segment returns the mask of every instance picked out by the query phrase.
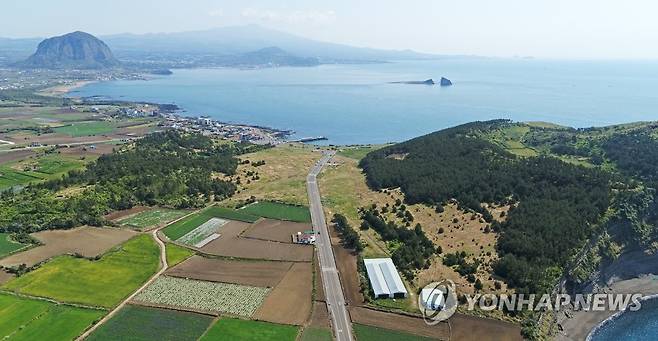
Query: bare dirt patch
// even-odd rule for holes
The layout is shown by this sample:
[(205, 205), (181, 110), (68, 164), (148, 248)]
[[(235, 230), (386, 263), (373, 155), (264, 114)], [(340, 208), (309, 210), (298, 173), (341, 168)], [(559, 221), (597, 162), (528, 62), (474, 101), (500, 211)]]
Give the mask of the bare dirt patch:
[(251, 224), (235, 221), (231, 221), (223, 226), (220, 231), (221, 237), (209, 243), (200, 249), (203, 252), (214, 255), (251, 259), (261, 259), (283, 261), (306, 262), (310, 262), (313, 256), (313, 246), (292, 244), (270, 241), (266, 241), (240, 237), (240, 234), (248, 228)]
[(266, 298), (263, 304), (254, 316), (257, 319), (275, 323), (302, 325), (310, 316), (312, 305), (312, 267), (311, 263), (295, 263), (282, 280), (272, 291)]
[(126, 210), (116, 211), (108, 214), (104, 216), (105, 219), (114, 221), (129, 217), (130, 216), (149, 210), (150, 208), (146, 206), (136, 206)]
[(312, 225), (308, 224), (268, 219), (262, 219), (251, 226), (243, 232), (242, 237), (252, 238), (287, 243), (292, 243), (292, 235), (301, 232), (312, 229)]
[(37, 154), (35, 151), (31, 150), (18, 150), (16, 151), (0, 152), (0, 164), (1, 164), (13, 161), (25, 159), (29, 157)]
[(364, 301), (363, 297), (360, 291), (360, 286), (357, 268), (357, 258), (351, 251), (346, 249), (339, 245), (332, 245), (336, 259), (337, 267), (339, 272), (341, 283), (343, 287), (345, 297), (348, 305), (361, 305)]
[(500, 340), (519, 341), (523, 340), (520, 327), (512, 323), (496, 320), (466, 315), (460, 314), (455, 314), (449, 320), (452, 332), (451, 339), (455, 340), (474, 341), (496, 341)]
[[(409, 333), (443, 340), (463, 340), (460, 338), (451, 338), (448, 323), (441, 323), (431, 326), (426, 323), (422, 318), (390, 313), (361, 307), (352, 307), (349, 310), (352, 321), (356, 323)], [(501, 338), (497, 340), (505, 340), (507, 339)]]
[(87, 257), (93, 257), (102, 254), (114, 246), (124, 242), (138, 233), (129, 230), (109, 228), (79, 227), (69, 230), (53, 230), (34, 233), (32, 235), (40, 241), (45, 244), (10, 256), (0, 260), (0, 265), (5, 266), (13, 266), (24, 264), (31, 266), (38, 263), (58, 255), (78, 253)]
[(171, 276), (202, 280), (246, 285), (262, 287), (274, 287), (279, 284), (293, 264), (289, 262), (259, 261), (213, 259), (206, 258), (199, 256), (194, 256), (186, 261), (168, 270), (166, 274)]
[(14, 278), (15, 277), (11, 274), (4, 271), (0, 270), (0, 285), (1, 285)]
[(309, 326), (314, 327), (327, 328), (331, 328), (329, 321), (329, 315), (327, 307), (326, 302), (322, 301), (313, 301), (313, 307), (309, 324)]

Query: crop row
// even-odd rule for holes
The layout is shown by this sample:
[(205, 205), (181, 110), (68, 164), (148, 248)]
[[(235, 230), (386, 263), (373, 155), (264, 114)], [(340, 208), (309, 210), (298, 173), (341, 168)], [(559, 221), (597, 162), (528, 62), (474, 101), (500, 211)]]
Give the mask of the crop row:
[(212, 218), (186, 234), (177, 240), (179, 242), (190, 245), (194, 245), (202, 241), (208, 237), (212, 234), (218, 231), (219, 228), (227, 223), (228, 221), (218, 218)]
[(227, 313), (240, 316), (251, 317), (261, 304), (269, 292), (268, 288), (255, 287), (178, 278), (162, 276), (135, 297), (136, 302), (174, 306), (217, 313)]

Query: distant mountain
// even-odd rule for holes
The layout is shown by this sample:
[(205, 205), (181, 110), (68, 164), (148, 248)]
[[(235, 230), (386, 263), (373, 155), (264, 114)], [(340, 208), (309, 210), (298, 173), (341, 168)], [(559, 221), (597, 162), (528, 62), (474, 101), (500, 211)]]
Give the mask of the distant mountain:
[(341, 62), (384, 61), (398, 59), (423, 59), (436, 58), (436, 55), (425, 54), (407, 50), (401, 51), (354, 47), (346, 45), (318, 41), (255, 25), (216, 28), (210, 30), (173, 33), (135, 34), (125, 34), (111, 35), (102, 37), (121, 59), (125, 58), (131, 59), (147, 50), (151, 53), (173, 53), (195, 55), (201, 54), (232, 55), (244, 54), (271, 46), (275, 46), (295, 56), (312, 57), (318, 58), (321, 63), (334, 62)]
[(70, 69), (99, 69), (115, 67), (119, 65), (119, 61), (115, 58), (110, 49), (104, 42), (90, 34), (83, 32), (78, 31), (44, 40), (38, 45), (36, 52), (24, 61), (16, 65), (23, 68)]
[[(236, 64), (240, 58), (252, 58), (256, 64), (263, 65), (263, 54), (268, 54), (273, 64), (286, 65), (315, 64), (313, 58), (319, 63), (354, 63), (377, 62), (406, 59), (434, 59), (440, 56), (420, 53), (409, 50), (389, 50), (355, 47), (341, 44), (322, 42), (255, 25), (216, 28), (209, 30), (171, 33), (133, 34), (118, 34), (99, 37), (109, 46), (116, 57), (122, 61), (124, 66), (142, 68), (172, 68), (214, 66)], [(0, 38), (0, 65), (13, 63), (26, 58), (32, 53), (39, 40), (34, 38), (16, 39), (8, 39)], [(30, 67), (47, 64), (36, 55), (27, 62), (21, 64)], [(78, 63), (69, 63), (69, 58), (50, 67), (56, 67)], [(294, 60), (290, 57), (311, 58), (307, 60)], [(281, 51), (288, 55), (283, 63)], [(90, 63), (91, 65), (104, 66), (106, 63)], [(270, 50), (275, 45), (280, 51)]]
[(319, 65), (318, 59), (313, 57), (301, 57), (295, 56), (277, 47), (268, 47), (239, 55), (238, 54), (234, 60), (236, 66), (242, 65), (259, 66), (314, 66)]

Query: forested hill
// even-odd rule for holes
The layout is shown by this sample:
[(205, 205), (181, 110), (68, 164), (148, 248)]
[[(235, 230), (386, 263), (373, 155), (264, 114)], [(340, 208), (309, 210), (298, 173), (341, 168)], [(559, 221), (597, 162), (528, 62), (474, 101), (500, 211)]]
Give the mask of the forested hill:
[[(6, 191), (0, 195), (0, 232), (26, 233), (40, 230), (69, 228), (85, 224), (92, 225), (104, 225), (103, 215), (115, 210), (127, 209), (137, 205), (156, 205), (179, 208), (198, 207), (211, 200), (220, 200), (232, 195), (237, 187), (217, 174), (231, 175), (235, 173), (238, 161), (236, 156), (253, 148), (264, 148), (246, 144), (217, 144), (208, 137), (195, 134), (186, 134), (170, 131), (151, 134), (133, 144), (124, 146), (114, 153), (102, 156), (82, 171), (72, 171), (62, 178), (27, 187), (20, 192)], [(57, 194), (67, 188), (79, 189), (71, 192), (78, 193), (65, 198)]]
[(492, 227), (501, 233), (497, 248), (501, 258), (494, 267), (496, 273), (521, 292), (545, 292), (561, 274), (569, 259), (594, 231), (594, 226), (610, 206), (610, 174), (594, 168), (587, 168), (569, 164), (551, 156), (519, 157), (483, 137), (489, 132), (510, 123), (506, 120), (471, 123), (437, 132), (372, 152), (361, 161), (369, 186), (375, 189), (400, 187), (408, 203), (424, 203), (430, 205), (441, 205), (451, 199), (457, 199), (462, 207), (483, 213), (486, 220), (492, 221), (491, 215), (480, 204), (511, 202), (516, 204), (502, 224), (493, 222)]

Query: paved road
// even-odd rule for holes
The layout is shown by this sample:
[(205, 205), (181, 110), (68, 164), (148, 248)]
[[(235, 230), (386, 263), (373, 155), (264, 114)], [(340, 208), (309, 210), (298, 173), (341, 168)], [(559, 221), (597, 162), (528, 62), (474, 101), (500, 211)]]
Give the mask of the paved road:
[(162, 227), (152, 231), (152, 236), (157, 243), (160, 250), (160, 259), (161, 267), (159, 271), (155, 274), (143, 285), (127, 298), (123, 301), (104, 317), (84, 333), (77, 338), (76, 341), (81, 341), (87, 338), (93, 332), (99, 327), (109, 320), (131, 300), (140, 292), (148, 286), (154, 281), (163, 273), (168, 269), (166, 254), (165, 244), (161, 241), (157, 233)]
[(319, 259), (319, 263), (322, 273), (322, 279), (330, 318), (337, 341), (349, 341), (353, 340), (350, 318), (346, 308), (342, 288), (339, 277), (327, 227), (316, 177), (320, 172), (325, 164), (334, 156), (335, 152), (325, 152), (323, 156), (314, 166), (307, 178), (307, 190), (309, 199), (312, 222), (314, 230), (319, 233), (316, 243)]

